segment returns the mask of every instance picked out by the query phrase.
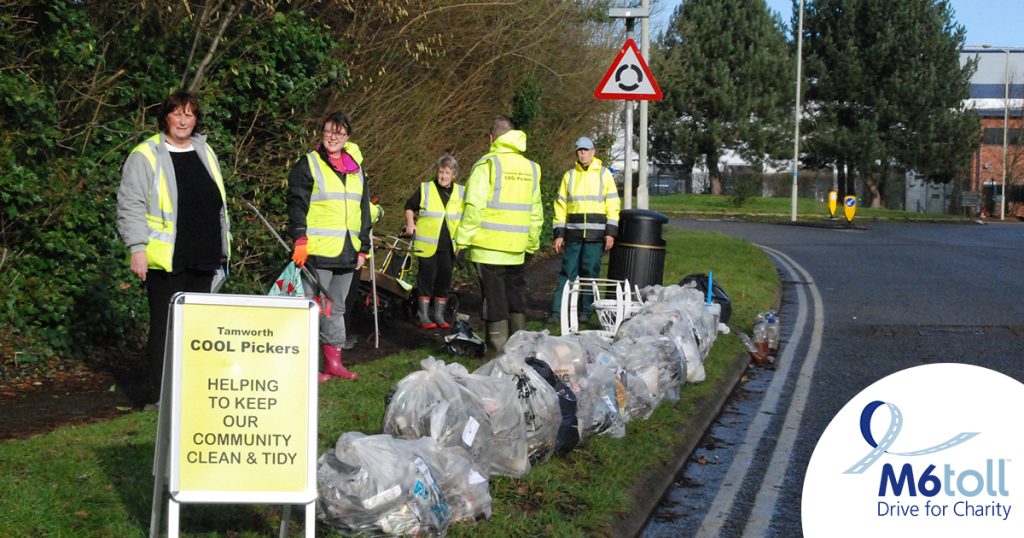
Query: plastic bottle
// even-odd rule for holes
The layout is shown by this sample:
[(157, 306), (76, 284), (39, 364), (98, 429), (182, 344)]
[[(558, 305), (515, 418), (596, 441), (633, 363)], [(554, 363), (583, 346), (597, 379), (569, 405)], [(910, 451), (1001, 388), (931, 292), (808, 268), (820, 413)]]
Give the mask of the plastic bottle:
[(780, 344), (780, 328), (777, 316), (774, 312), (768, 312), (766, 316), (767, 328), (767, 341), (769, 354), (774, 356), (778, 353)]
[(737, 335), (747, 350), (749, 355), (757, 365), (773, 364), (773, 358), (762, 353), (753, 342), (749, 336), (741, 332), (737, 332)]
[(763, 313), (759, 313), (752, 331), (753, 335), (753, 341), (759, 352), (765, 355), (769, 355), (768, 332), (768, 323), (767, 318)]

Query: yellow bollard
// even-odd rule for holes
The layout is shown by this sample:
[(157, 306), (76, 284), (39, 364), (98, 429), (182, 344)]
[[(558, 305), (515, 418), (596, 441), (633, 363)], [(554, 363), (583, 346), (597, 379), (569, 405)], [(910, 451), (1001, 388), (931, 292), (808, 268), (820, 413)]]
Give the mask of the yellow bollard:
[(844, 198), (844, 213), (847, 220), (851, 224), (855, 217), (857, 201), (856, 197), (851, 195)]

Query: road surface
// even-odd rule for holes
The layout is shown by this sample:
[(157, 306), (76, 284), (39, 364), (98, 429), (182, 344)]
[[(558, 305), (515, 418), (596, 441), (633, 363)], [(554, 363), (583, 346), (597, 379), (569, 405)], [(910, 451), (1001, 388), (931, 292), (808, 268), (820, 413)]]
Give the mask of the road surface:
[[(740, 386), (644, 530), (643, 537), (711, 536), (801, 536), (800, 509), (804, 475), (814, 446), (833, 416), (855, 395), (874, 382), (899, 370), (935, 362), (961, 362), (987, 367), (1024, 382), (1024, 277), (1024, 225), (1006, 222), (983, 225), (866, 223), (861, 230), (703, 220), (673, 220), (670, 225), (746, 238), (761, 247), (775, 263), (783, 284), (783, 343), (775, 370), (758, 369)], [(753, 320), (731, 320), (732, 327), (748, 331)]]

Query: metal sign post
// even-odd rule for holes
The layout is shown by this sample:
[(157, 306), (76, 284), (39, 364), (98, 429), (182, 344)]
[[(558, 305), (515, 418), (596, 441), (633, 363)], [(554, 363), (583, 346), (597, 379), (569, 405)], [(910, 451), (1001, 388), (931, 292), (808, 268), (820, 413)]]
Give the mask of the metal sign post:
[[(796, 223), (797, 217), (797, 209), (799, 158), (799, 131), (801, 116), (801, 86), (802, 64), (802, 36), (804, 5), (804, 1), (800, 0), (799, 5), (799, 16), (797, 32), (797, 58), (795, 92), (794, 119), (794, 153), (792, 165), (791, 210), (791, 221)], [(834, 215), (834, 208), (832, 212)]]
[[(649, 209), (648, 188), (648, 176), (649, 172), (648, 157), (648, 138), (649, 128), (648, 124), (649, 114), (649, 104), (647, 100), (641, 100), (639, 104), (639, 131), (644, 134), (640, 138), (638, 160), (640, 164), (639, 169), (637, 195), (637, 208), (644, 209)], [(643, 60), (649, 61), (650, 22), (648, 18), (641, 18), (641, 51)], [(647, 8), (649, 0), (643, 0), (642, 7)]]
[(632, 194), (633, 189), (632, 162), (632, 142), (633, 134), (632, 130), (633, 122), (633, 105), (632, 101), (624, 100), (625, 112), (625, 131), (624, 154), (624, 164), (623, 168), (624, 172), (624, 209), (632, 209), (633, 205)]
[[(624, 164), (624, 209), (632, 209), (632, 137), (633, 109), (631, 101), (661, 100), (663, 94), (633, 38), (635, 19), (647, 20), (649, 13), (646, 0), (641, 8), (611, 8), (608, 13), (611, 18), (626, 18), (626, 41), (594, 93), (596, 99), (624, 99), (626, 108), (625, 117)], [(647, 189), (646, 182), (647, 162), (641, 162), (640, 184), (637, 190), (638, 200), (643, 207), (647, 206)], [(647, 150), (646, 107), (642, 106), (640, 145), (641, 160), (646, 161)], [(647, 32), (642, 32), (642, 39), (646, 51)]]

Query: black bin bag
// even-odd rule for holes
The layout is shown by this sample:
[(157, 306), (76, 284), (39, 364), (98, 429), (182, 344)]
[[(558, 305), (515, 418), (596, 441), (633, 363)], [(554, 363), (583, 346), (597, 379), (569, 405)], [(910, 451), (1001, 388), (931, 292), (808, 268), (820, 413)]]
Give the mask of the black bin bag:
[[(731, 315), (731, 299), (721, 286), (717, 280), (713, 281), (712, 298), (712, 302), (721, 305), (719, 321), (727, 324)], [(708, 275), (703, 273), (696, 273), (688, 275), (681, 280), (679, 286), (685, 286), (691, 282), (695, 282), (697, 288), (707, 297), (708, 279)]]
[(563, 380), (559, 378), (545, 361), (534, 357), (528, 357), (525, 362), (530, 366), (553, 387), (558, 395), (561, 417), (561, 422), (555, 443), (554, 454), (559, 455), (564, 455), (576, 447), (580, 440), (578, 422), (576, 413), (577, 407), (577, 399), (575, 394)]

